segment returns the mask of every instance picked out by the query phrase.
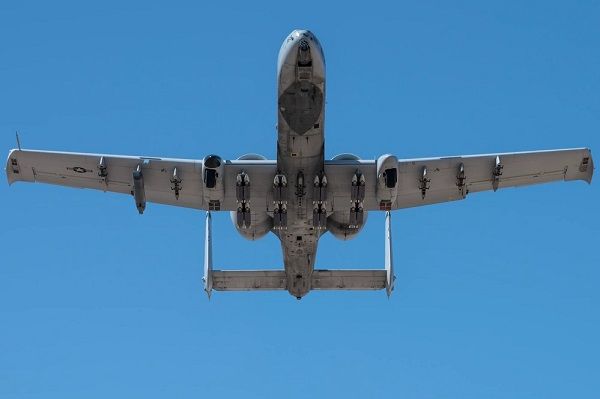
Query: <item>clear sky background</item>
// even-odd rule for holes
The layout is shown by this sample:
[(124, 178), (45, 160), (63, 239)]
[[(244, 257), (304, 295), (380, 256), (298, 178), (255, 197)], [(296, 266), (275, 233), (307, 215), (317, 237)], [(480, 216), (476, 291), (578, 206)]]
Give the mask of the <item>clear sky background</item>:
[[(32, 184), (0, 185), (0, 398), (42, 398), (285, 397), (528, 398), (596, 397), (600, 391), (600, 212), (600, 180), (590, 186), (580, 181), (470, 195), (465, 201), (399, 211), (392, 215), (397, 288), (389, 301), (383, 292), (312, 292), (299, 302), (287, 293), (215, 293), (210, 303), (202, 290), (204, 212), (150, 204), (142, 217), (129, 196)], [(19, 130), (24, 148), (202, 159), (209, 152), (230, 159), (251, 151), (275, 158), (276, 58), (281, 42), (293, 28), (311, 28), (323, 44), (327, 62), (326, 156), (350, 151), (370, 160), (387, 151), (406, 158), (590, 146), (600, 165), (600, 5), (595, 1), (411, 2), (164, 2), (50, 2), (4, 1), (0, 3), (0, 150), (14, 148), (14, 131)], [(238, 236), (227, 214), (216, 214), (213, 221), (215, 267), (256, 269), (281, 266), (280, 246), (273, 235), (252, 243)], [(383, 267), (383, 216), (372, 213), (362, 235), (347, 243), (326, 235), (321, 241), (316, 265), (323, 268)]]

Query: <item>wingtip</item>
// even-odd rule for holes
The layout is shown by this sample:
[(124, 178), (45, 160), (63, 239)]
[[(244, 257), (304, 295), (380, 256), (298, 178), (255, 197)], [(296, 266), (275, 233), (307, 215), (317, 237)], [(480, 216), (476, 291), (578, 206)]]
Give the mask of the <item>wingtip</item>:
[(5, 171), (7, 178), (8, 185), (11, 186), (14, 181), (16, 181), (15, 176), (15, 174), (12, 169), (11, 164), (11, 158), (13, 158), (15, 153), (20, 151), (22, 150), (16, 149), (11, 149), (8, 154), (5, 167)]
[(589, 184), (593, 183), (592, 182), (593, 175), (594, 171), (594, 164), (593, 160), (592, 153), (591, 149), (587, 148), (589, 158), (588, 173), (585, 179), (585, 181)]

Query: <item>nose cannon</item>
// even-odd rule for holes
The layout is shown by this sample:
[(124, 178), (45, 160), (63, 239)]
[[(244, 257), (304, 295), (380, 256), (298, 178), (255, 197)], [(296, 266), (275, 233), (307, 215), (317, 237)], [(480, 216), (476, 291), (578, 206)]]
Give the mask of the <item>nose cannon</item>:
[(312, 64), (312, 59), (310, 49), (310, 45), (306, 39), (301, 39), (298, 48), (297, 65), (300, 67), (310, 67)]

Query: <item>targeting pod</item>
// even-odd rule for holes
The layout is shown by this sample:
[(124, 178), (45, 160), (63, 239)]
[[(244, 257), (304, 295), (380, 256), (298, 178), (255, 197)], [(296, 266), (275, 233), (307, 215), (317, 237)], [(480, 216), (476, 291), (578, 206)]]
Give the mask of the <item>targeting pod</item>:
[(137, 210), (138, 210), (139, 214), (143, 214), (146, 206), (145, 190), (144, 185), (143, 175), (141, 165), (138, 165), (133, 174), (133, 189), (134, 187), (133, 193), (136, 206)]

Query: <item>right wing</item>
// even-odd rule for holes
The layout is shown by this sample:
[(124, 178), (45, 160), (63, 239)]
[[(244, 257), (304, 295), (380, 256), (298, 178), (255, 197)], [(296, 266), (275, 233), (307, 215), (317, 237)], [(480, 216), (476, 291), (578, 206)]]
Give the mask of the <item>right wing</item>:
[(378, 189), (377, 161), (357, 160), (325, 161), (325, 169), (328, 180), (328, 193), (330, 200), (330, 211), (348, 212), (351, 206), (351, 179), (358, 170), (366, 177), (363, 206), (365, 210), (391, 210), (432, 204), (463, 199), (470, 193), (558, 181), (581, 180), (591, 182), (594, 168), (590, 149), (585, 148), (574, 149), (477, 155), (397, 160), (397, 194), (395, 199), (386, 206), (382, 205)]
[[(80, 188), (85, 188), (134, 195), (133, 173), (139, 165), (143, 175), (145, 198), (150, 202), (199, 209), (209, 209), (209, 199), (203, 178), (203, 160), (175, 159), (149, 157), (24, 150), (15, 149), (9, 152), (6, 169), (9, 185), (16, 181), (37, 182)], [(223, 169), (225, 182), (217, 210), (237, 210), (235, 181), (237, 174), (244, 171), (251, 176), (252, 202), (263, 207), (271, 190), (276, 167), (275, 161), (243, 161), (224, 161)], [(176, 180), (173, 176), (176, 167)]]
[[(582, 180), (591, 183), (594, 168), (590, 150), (585, 148), (576, 149), (522, 152), (407, 160), (401, 160), (398, 165), (399, 181), (398, 195), (395, 209), (418, 206), (462, 199), (471, 193), (559, 181)], [(427, 178), (424, 198), (422, 188), (423, 169), (427, 168)], [(461, 165), (463, 169), (464, 187), (460, 187), (459, 177)]]

